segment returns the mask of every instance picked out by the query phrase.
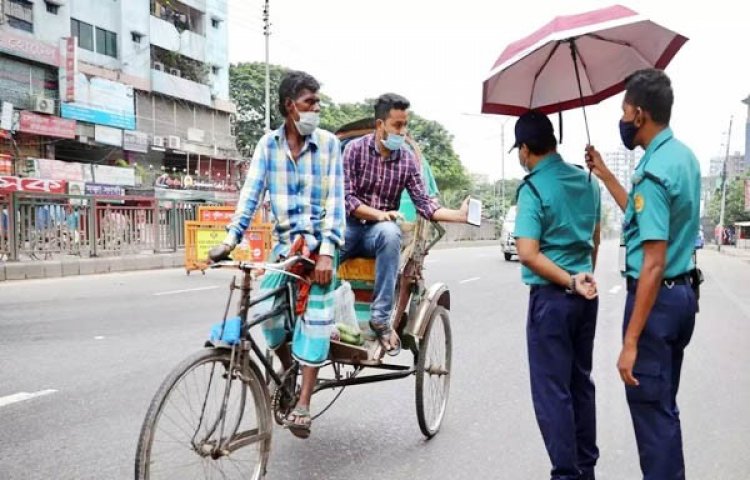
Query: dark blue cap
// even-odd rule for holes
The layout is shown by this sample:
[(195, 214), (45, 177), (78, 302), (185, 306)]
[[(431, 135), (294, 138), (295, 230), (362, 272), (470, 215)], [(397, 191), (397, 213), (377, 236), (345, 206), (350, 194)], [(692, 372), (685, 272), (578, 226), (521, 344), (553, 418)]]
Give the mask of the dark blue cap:
[(515, 142), (511, 150), (519, 147), (523, 144), (535, 140), (546, 140), (550, 138), (554, 138), (554, 129), (552, 124), (548, 117), (540, 112), (535, 110), (530, 110), (519, 117), (515, 125)]

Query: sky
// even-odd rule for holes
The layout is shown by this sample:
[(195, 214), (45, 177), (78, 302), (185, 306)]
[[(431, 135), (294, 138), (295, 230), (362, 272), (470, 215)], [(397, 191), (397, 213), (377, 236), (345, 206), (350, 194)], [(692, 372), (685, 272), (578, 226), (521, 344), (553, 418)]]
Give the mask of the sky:
[[(454, 148), (469, 172), (488, 175), (491, 179), (501, 179), (503, 162), (501, 128), (505, 131), (505, 152), (512, 146), (514, 118), (494, 115), (480, 115), (482, 82), (506, 45), (531, 33), (558, 15), (575, 14), (612, 5), (608, 2), (585, 0), (526, 0), (517, 2), (484, 0), (441, 1), (433, 0), (381, 0), (373, 3), (360, 0), (270, 0), (270, 63), (307, 71), (322, 83), (322, 91), (338, 102), (356, 102), (392, 91), (408, 97), (415, 113), (440, 122), (454, 135)], [(634, 0), (620, 3), (690, 39), (667, 68), (676, 95), (671, 123), (676, 135), (694, 150), (707, 174), (710, 158), (725, 153), (730, 117), (734, 118), (729, 150), (744, 152), (747, 107), (740, 102), (750, 95), (750, 2), (731, 0), (705, 2)], [(229, 0), (229, 54), (231, 63), (265, 60), (262, 14), (263, 0)], [(593, 144), (602, 152), (618, 149), (621, 94), (587, 109)], [(564, 138), (559, 150), (568, 161), (581, 164), (586, 138), (581, 110), (572, 110), (564, 113)], [(523, 177), (516, 153), (505, 154), (504, 173), (507, 178)]]

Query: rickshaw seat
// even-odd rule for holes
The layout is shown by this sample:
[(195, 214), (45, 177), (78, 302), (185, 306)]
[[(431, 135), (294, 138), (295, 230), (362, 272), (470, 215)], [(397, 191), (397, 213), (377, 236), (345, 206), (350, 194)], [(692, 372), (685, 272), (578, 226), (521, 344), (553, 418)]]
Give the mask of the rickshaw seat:
[(342, 262), (337, 271), (339, 279), (348, 281), (371, 282), (375, 281), (375, 258), (352, 258)]

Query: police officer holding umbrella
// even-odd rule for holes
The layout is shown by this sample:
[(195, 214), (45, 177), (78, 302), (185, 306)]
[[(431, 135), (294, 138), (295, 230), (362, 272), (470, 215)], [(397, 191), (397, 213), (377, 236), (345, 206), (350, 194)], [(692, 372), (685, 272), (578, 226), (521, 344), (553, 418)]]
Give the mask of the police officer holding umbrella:
[(671, 81), (662, 70), (646, 69), (635, 73), (627, 79), (620, 130), (622, 141), (627, 148), (642, 147), (646, 152), (634, 172), (632, 189), (628, 194), (603, 162), (600, 154), (591, 145), (587, 149), (586, 160), (591, 171), (601, 179), (625, 214), (623, 229), (626, 252), (624, 270), (627, 283), (627, 294), (623, 330), (623, 344), (617, 366), (626, 388), (627, 399), (633, 422), (644, 480), (677, 480), (685, 478), (680, 416), (676, 402), (684, 351), (692, 336), (697, 308), (697, 293), (700, 277), (693, 260), (693, 246), (699, 227), (700, 173), (698, 161), (692, 151), (675, 137), (669, 125), (673, 100)]

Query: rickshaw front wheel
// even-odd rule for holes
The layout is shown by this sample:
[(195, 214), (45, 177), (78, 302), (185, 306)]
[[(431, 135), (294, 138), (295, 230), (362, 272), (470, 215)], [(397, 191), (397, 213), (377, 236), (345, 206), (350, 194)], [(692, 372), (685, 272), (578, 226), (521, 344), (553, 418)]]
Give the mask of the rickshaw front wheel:
[(448, 400), (450, 383), (452, 351), (452, 339), (450, 326), (449, 311), (441, 306), (436, 306), (430, 316), (424, 334), (418, 346), (419, 350), (416, 371), (416, 398), (417, 416), (421, 432), (429, 439), (434, 436), (439, 430), (444, 417)]

